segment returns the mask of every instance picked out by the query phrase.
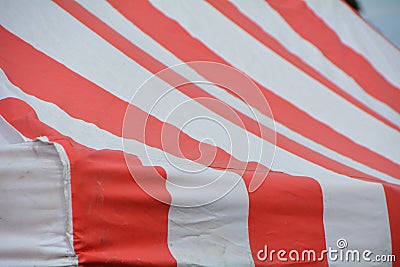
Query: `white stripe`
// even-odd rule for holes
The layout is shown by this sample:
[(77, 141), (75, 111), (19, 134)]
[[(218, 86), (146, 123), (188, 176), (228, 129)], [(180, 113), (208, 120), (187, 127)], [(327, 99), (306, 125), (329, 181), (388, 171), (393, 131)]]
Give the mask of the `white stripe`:
[[(192, 35), (200, 40), (235, 67), (243, 71), (251, 77), (279, 95), (308, 113), (316, 119), (323, 122), (354, 141), (386, 157), (395, 162), (400, 162), (400, 150), (393, 149), (392, 142), (400, 143), (400, 137), (398, 132), (355, 107), (302, 72), (277, 55), (250, 36), (246, 32), (230, 21), (204, 1), (186, 1), (178, 5), (165, 1), (155, 0), (151, 2), (161, 11), (178, 22), (182, 26)], [(390, 143), (383, 140), (393, 140)], [(245, 56), (242, 51), (246, 51)], [(214, 26), (209, 27), (210, 23)], [(197, 16), (200, 12), (201, 16)]]
[[(373, 249), (380, 248), (388, 253), (391, 251), (388, 218), (386, 212), (386, 203), (383, 199), (381, 185), (354, 180), (325, 170), (283, 150), (277, 149), (281, 151), (277, 155), (281, 158), (279, 162), (285, 162), (293, 171), (297, 168), (308, 168), (313, 173), (322, 175), (312, 176), (322, 185), (325, 210), (324, 217), (325, 227), (329, 233), (327, 237), (327, 245), (331, 245), (335, 241), (336, 235), (343, 233), (351, 243), (358, 246), (360, 241), (365, 240), (365, 236), (369, 236), (371, 240), (369, 244)], [(110, 149), (121, 150), (121, 139), (103, 130), (92, 124), (71, 117), (56, 106), (28, 95), (7, 81), (3, 74), (1, 78), (2, 84), (6, 84), (6, 90), (10, 91), (9, 95), (13, 95), (29, 103), (36, 111), (40, 120), (57, 130), (62, 134), (70, 137), (81, 144), (97, 149)], [(190, 257), (204, 257), (213, 259), (214, 255), (203, 255), (204, 250), (193, 246), (182, 241), (173, 247), (170, 243), (170, 249), (179, 262), (186, 263)], [(162, 152), (132, 140), (130, 145), (131, 153), (137, 154), (145, 166), (153, 164), (148, 160), (145, 149), (149, 150), (151, 156), (162, 159)], [(210, 225), (206, 223), (200, 225), (205, 227), (196, 227), (197, 214), (193, 214), (193, 218), (188, 225), (181, 225), (180, 230), (189, 231), (183, 233), (206, 233), (205, 229), (212, 228), (215, 224)], [(207, 240), (201, 238), (201, 244), (220, 244), (221, 237), (226, 237), (215, 232), (209, 238), (218, 237), (217, 240), (213, 239)], [(366, 229), (358, 226), (366, 223), (365, 218), (369, 219), (370, 215), (376, 230), (367, 233), (363, 230), (370, 228), (370, 223)], [(243, 222), (237, 221), (234, 224), (235, 232), (228, 234), (237, 233), (232, 239), (244, 235), (237, 228), (239, 224), (243, 226)], [(170, 176), (171, 169), (164, 161), (157, 161), (157, 165), (164, 167)], [(182, 234), (176, 228), (169, 233), (178, 239)], [(171, 216), (178, 215), (182, 216), (180, 209), (171, 209)], [(346, 197), (346, 203), (343, 203), (341, 194), (342, 190)], [(363, 202), (366, 197), (373, 200), (372, 207), (370, 201)], [(235, 216), (232, 210), (226, 206), (228, 213)], [(343, 212), (345, 217), (337, 216), (338, 212)], [(245, 243), (236, 243), (236, 246), (242, 247)], [(243, 185), (239, 183), (239, 190), (243, 190)], [(170, 229), (177, 226), (171, 222)], [(222, 226), (221, 231), (226, 232), (226, 228)], [(238, 191), (233, 191), (229, 194), (233, 195)], [(175, 223), (181, 223), (179, 217)], [(347, 229), (343, 229), (342, 225), (346, 225)], [(335, 202), (342, 203), (336, 206)], [(235, 248), (230, 248), (233, 253)], [(378, 216), (373, 212), (379, 212)], [(336, 233), (331, 236), (331, 232)], [(244, 260), (249, 259), (245, 256)]]
[[(315, 13), (318, 16), (331, 28), (335, 31), (343, 43), (349, 46), (355, 51), (363, 56), (373, 65), (376, 70), (384, 76), (387, 80), (398, 88), (400, 87), (400, 76), (398, 72), (400, 68), (400, 54), (399, 50), (382, 37), (379, 33), (357, 16), (353, 11), (340, 1), (331, 0), (327, 1), (310, 0), (306, 0), (306, 3)], [(378, 49), (380, 53), (376, 53)], [(352, 25), (352, 27), (347, 26)]]
[(258, 24), (263, 30), (275, 38), (287, 49), (294, 54), (300, 57), (301, 59), (335, 84), (342, 90), (348, 93), (367, 107), (372, 109), (396, 125), (400, 126), (400, 115), (390, 107), (366, 93), (353, 79), (327, 59), (315, 46), (303, 38), (289, 26), (287, 22), (265, 1), (260, 0), (248, 1), (233, 0), (232, 2), (239, 8), (241, 12)]
[[(37, 48), (57, 59), (70, 68), (100, 86), (108, 86), (108, 91), (128, 102), (131, 96), (125, 88), (136, 90), (135, 86), (140, 86), (137, 82), (149, 77), (150, 73), (139, 65), (125, 57), (91, 32), (87, 32), (80, 24), (75, 25), (75, 20), (70, 21), (71, 26), (68, 28), (72, 33), (59, 29), (63, 25), (58, 25), (56, 21), (52, 21), (45, 29), (46, 36), (56, 36), (62, 32), (64, 41), (71, 45), (76, 45), (75, 49), (60, 48), (51, 38), (47, 37), (45, 43), (40, 36), (33, 35), (40, 33), (42, 16), (37, 10), (29, 10), (30, 17), (22, 12), (29, 7), (25, 4), (22, 10), (15, 10), (14, 18), (21, 14), (17, 21), (7, 23), (10, 29)], [(234, 151), (230, 151), (230, 143), (221, 132), (213, 123), (208, 123), (209, 127), (187, 127), (184, 131), (199, 141), (210, 136), (210, 129), (214, 129), (212, 136), (218, 145), (241, 160), (247, 161), (247, 155), (251, 161), (270, 162), (270, 152), (273, 148), (269, 143), (263, 142), (257, 137), (250, 134), (250, 147), (236, 146), (242, 144), (243, 137), (246, 132), (217, 115), (196, 104), (192, 103), (186, 107), (187, 112), (180, 112), (180, 118), (171, 118), (170, 121), (178, 128), (191, 117), (208, 115), (227, 126), (233, 139)], [(84, 6), (118, 31), (124, 33), (129, 40), (147, 50), (148, 53), (159, 55), (167, 66), (182, 62), (149, 38), (133, 25), (125, 20), (106, 2), (99, 2), (93, 3), (84, 1)], [(346, 165), (391, 182), (398, 182), (389, 176), (341, 155), (299, 135), (278, 122), (277, 127), (278, 132), (310, 148)], [(211, 86), (200, 85), (202, 89), (243, 112), (251, 118), (255, 116), (245, 104), (224, 91)], [(151, 113), (165, 122), (165, 106), (175, 107), (190, 99), (175, 90), (164, 102), (166, 104), (160, 109), (155, 109)], [(170, 88), (166, 83), (161, 82), (154, 88), (158, 88), (160, 93), (151, 92), (149, 96), (141, 98), (137, 105), (143, 109), (149, 111), (154, 98), (162, 92), (162, 88)], [(191, 80), (199, 80), (204, 79), (191, 69), (182, 67), (177, 71)], [(106, 56), (101, 57), (101, 63), (98, 56), (86, 52), (95, 43), (101, 54), (112, 55), (112, 60)], [(261, 123), (271, 128), (271, 120), (255, 110), (257, 119), (259, 117)], [(285, 163), (275, 162), (274, 168), (280, 171), (289, 172)], [(307, 168), (296, 169), (292, 174), (303, 175), (309, 175)], [(36, 31), (25, 31), (26, 25), (36, 26)], [(59, 9), (55, 9), (55, 18), (63, 17), (65, 13), (58, 14)], [(64, 17), (62, 23), (69, 21), (70, 17)], [(93, 73), (92, 63), (96, 65), (96, 73)], [(50, 16), (52, 10), (48, 10), (46, 16)], [(262, 151), (263, 158), (259, 160), (260, 151)], [(129, 69), (130, 73), (127, 73), (121, 69)], [(242, 153), (246, 150), (252, 153)], [(106, 67), (113, 65), (112, 69)], [(41, 10), (46, 11), (43, 6)], [(51, 30), (51, 34), (47, 33)], [(131, 77), (135, 77), (134, 81)]]
[(362, 259), (362, 252), (369, 249), (373, 254), (372, 258), (378, 255), (387, 255), (391, 254), (391, 237), (387, 207), (383, 185), (354, 180), (348, 181), (332, 181), (321, 183), (323, 193), (324, 207), (324, 226), (327, 248), (331, 247), (332, 249), (340, 251), (336, 244), (339, 239), (343, 238), (347, 241), (348, 247), (343, 251), (350, 250), (358, 250), (360, 253), (361, 262), (334, 260), (328, 258), (329, 266), (339, 266), (343, 267), (350, 266), (358, 267), (371, 266), (391, 266), (390, 262), (367, 262)]
[(242, 183), (224, 197), (215, 202), (208, 205), (194, 208), (180, 208), (172, 206), (169, 210), (168, 235), (168, 244), (170, 250), (177, 262), (177, 266), (254, 266), (249, 244), (248, 229), (248, 200), (246, 188)]

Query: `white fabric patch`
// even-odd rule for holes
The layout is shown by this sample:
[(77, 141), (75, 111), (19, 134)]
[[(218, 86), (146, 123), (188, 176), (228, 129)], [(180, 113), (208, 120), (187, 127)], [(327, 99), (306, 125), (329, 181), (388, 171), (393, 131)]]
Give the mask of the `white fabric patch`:
[(3, 145), (0, 148), (0, 266), (77, 266), (78, 262), (73, 248), (72, 235), (72, 229), (69, 164), (66, 156), (61, 146), (38, 140), (33, 142)]

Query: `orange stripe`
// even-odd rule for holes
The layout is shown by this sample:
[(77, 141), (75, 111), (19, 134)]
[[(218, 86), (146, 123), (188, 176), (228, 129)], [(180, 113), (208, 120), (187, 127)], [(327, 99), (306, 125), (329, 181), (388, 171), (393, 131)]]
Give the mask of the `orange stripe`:
[[(257, 84), (268, 101), (274, 114), (274, 119), (296, 132), (322, 145), (343, 155), (396, 178), (400, 177), (398, 171), (399, 165), (381, 155), (378, 154), (363, 146), (356, 144), (350, 139), (333, 130), (332, 128), (314, 119), (308, 114), (259, 84)], [(194, 38), (184, 29), (177, 23), (166, 16), (146, 1), (111, 1), (112, 6), (144, 32), (150, 36), (184, 62), (199, 61), (206, 61), (215, 62), (230, 65), (198, 40)], [(334, 163), (343, 166), (341, 170), (330, 165), (332, 160), (328, 159), (322, 155), (298, 144), (294, 146), (295, 142), (290, 140), (279, 134), (277, 136), (277, 145), (288, 151), (326, 168), (342, 174), (344, 169), (347, 176), (358, 176), (362, 177), (367, 174), (355, 175), (349, 172), (349, 167), (339, 163)], [(213, 82), (215, 73), (202, 69), (195, 70), (208, 80)], [(137, 62), (151, 71), (151, 61), (144, 61), (137, 57), (131, 57)], [(263, 112), (266, 106), (259, 106), (257, 101), (250, 104), (268, 116), (270, 114)], [(101, 30), (92, 28), (95, 32), (104, 37)], [(106, 39), (112, 44), (118, 48), (118, 45), (112, 40)], [(91, 24), (82, 18), (81, 19), (86, 26)], [(69, 12), (74, 12), (72, 5)], [(251, 96), (246, 95), (246, 99), (251, 99)], [(246, 94), (245, 89), (241, 94)], [(301, 146), (301, 150), (296, 148)], [(196, 90), (200, 92), (201, 88)]]
[(400, 97), (399, 88), (393, 85), (389, 82), (377, 71), (374, 68), (369, 61), (356, 52), (350, 47), (342, 43), (339, 36), (320, 18), (307, 6), (305, 2), (300, 0), (286, 1), (269, 0), (267, 1), (301, 37), (309, 41), (315, 46), (333, 63), (354, 79), (366, 92), (375, 98), (386, 104), (398, 112), (400, 112)]
[(245, 15), (240, 12), (232, 3), (225, 1), (207, 0), (211, 5), (225, 16), (267, 47), (314, 79), (318, 81), (326, 87), (352, 104), (392, 128), (399, 131), (400, 127), (399, 127), (364, 104), (362, 103), (325, 77), (317, 70), (305, 62), (297, 55), (289, 51), (272, 36), (265, 31)]
[[(327, 257), (318, 262), (293, 261), (283, 262), (278, 260), (275, 252), (273, 259), (269, 258), (264, 261), (258, 260), (257, 253), (267, 245), (269, 253), (272, 250), (278, 251), (282, 249), (287, 253), (284, 257), (288, 258), (289, 250), (296, 250), (300, 252), (312, 249), (320, 256), (321, 251), (326, 249), (326, 244), (323, 219), (323, 198), (322, 191), (318, 182), (313, 179), (305, 177), (295, 177), (282, 173), (278, 173), (274, 172), (269, 174), (262, 186), (255, 192), (249, 195), (249, 233), (250, 245), (254, 261), (256, 266), (282, 266), (280, 265), (312, 266), (319, 267), (328, 266)], [(245, 181), (248, 180), (247, 173), (244, 176)]]
[[(61, 134), (39, 120), (34, 110), (24, 102), (18, 99), (9, 98), (0, 100), (0, 113), (9, 123), (26, 136), (33, 139), (38, 136), (47, 136), (49, 140), (61, 144), (67, 152), (71, 168), (73, 223), (74, 247), (79, 259), (79, 264), (85, 266), (142, 266), (146, 265), (171, 266), (176, 266), (176, 262), (168, 249), (168, 219), (169, 205), (164, 204), (150, 197), (137, 185), (127, 168), (124, 157), (123, 152), (108, 150), (95, 150), (84, 146)], [(165, 177), (165, 171), (158, 167), (144, 167), (136, 156), (129, 157), (137, 166), (134, 175), (144, 179), (157, 180), (159, 173)], [(169, 194), (165, 184), (158, 185), (163, 194)]]

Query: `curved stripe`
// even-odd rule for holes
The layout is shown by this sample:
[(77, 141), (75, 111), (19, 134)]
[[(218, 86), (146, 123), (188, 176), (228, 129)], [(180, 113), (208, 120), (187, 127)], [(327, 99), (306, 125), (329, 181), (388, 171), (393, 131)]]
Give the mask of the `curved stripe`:
[[(274, 203), (269, 204), (263, 200), (264, 201), (253, 202), (256, 203), (260, 203), (258, 204), (262, 206), (261, 208), (256, 208), (259, 206), (249, 206), (253, 209), (251, 209), (250, 222), (250, 233), (253, 233), (253, 235), (264, 236), (267, 243), (270, 247), (277, 244), (281, 244), (280, 242), (282, 241), (280, 235), (276, 236), (277, 232), (271, 232), (270, 230), (274, 229), (278, 230), (279, 226), (280, 228), (281, 223), (277, 224), (275, 223), (274, 225), (274, 222), (270, 216), (261, 216), (258, 214), (265, 214), (266, 211), (270, 211), (267, 207), (275, 207), (277, 206), (272, 204)], [(272, 185), (273, 184), (269, 183), (265, 186), (260, 189), (263, 190), (262, 188), (267, 189), (267, 190), (274, 189), (273, 192), (278, 193), (282, 190), (291, 190), (292, 187), (288, 186), (280, 187), (279, 186), (280, 190), (275, 190), (279, 180), (281, 185), (285, 184), (287, 184), (282, 182), (282, 177), (280, 176), (278, 180), (276, 180), (272, 183), (275, 184), (275, 187), (271, 187)], [(26, 111), (22, 108), (18, 107), (5, 106), (3, 110), (1, 108), (4, 101), (4, 100), (0, 101), (0, 110), (1, 114), (5, 114), (8, 112), (13, 111), (16, 109), (22, 112), (22, 114), (33, 114), (32, 112)], [(296, 226), (294, 225), (292, 226), (296, 228), (290, 228), (294, 230), (297, 229), (304, 231), (308, 229), (314, 232), (312, 233), (318, 233), (317, 228), (313, 228), (308, 226), (314, 226), (315, 220), (312, 221), (314, 221), (312, 225), (300, 224)], [(310, 209), (310, 205), (312, 205), (312, 207), (318, 207), (317, 203), (311, 201), (308, 205), (303, 198), (302, 200), (296, 202), (300, 208), (301, 207), (307, 208), (307, 212), (305, 213), (309, 214)], [(308, 232), (294, 232), (293, 235), (289, 235), (294, 239), (290, 239), (286, 244), (285, 242), (285, 247), (293, 248), (293, 246), (288, 244), (292, 244), (294, 243), (290, 241), (297, 240), (299, 240), (297, 234), (301, 234), (310, 233)], [(308, 240), (306, 243), (302, 243), (303, 245), (299, 247), (296, 246), (295, 248), (304, 248), (305, 246), (309, 246), (309, 248), (313, 248), (318, 250), (319, 245), (311, 245), (315, 243), (309, 243), (313, 241)], [(23, 119), (19, 119), (20, 122), (21, 120), (22, 125), (26, 125), (27, 128), (31, 130), (35, 129), (35, 125), (32, 125), (25, 120)], [(262, 243), (263, 239), (259, 238), (257, 242), (252, 243), (253, 247), (252, 249), (253, 253), (256, 253), (258, 248), (258, 244)], [(292, 194), (281, 194), (283, 195), (277, 199), (281, 199), (286, 197), (283, 196), (289, 196)], [(312, 239), (317, 243), (315, 244), (320, 244), (321, 239), (315, 239), (317, 240)], [(339, 212), (343, 207), (343, 205), (336, 205), (337, 208), (339, 208)], [(342, 184), (338, 181), (334, 181), (334, 183), (332, 184), (340, 185)], [(296, 191), (296, 195), (300, 197), (301, 195), (297, 189)], [(61, 118), (53, 112), (50, 112), (50, 114), (55, 114), (56, 118)], [(289, 183), (293, 183), (294, 181), (283, 179)], [(265, 198), (265, 194), (258, 194), (258, 196), (263, 196), (263, 198)], [(353, 213), (353, 216), (359, 216), (359, 213)], [(308, 219), (312, 219), (310, 218), (306, 218), (309, 216), (305, 217), (304, 218), (306, 223)], [(98, 140), (99, 143), (107, 143), (101, 140)], [(63, 123), (61, 124), (68, 125), (72, 125), (69, 123)], [(257, 191), (255, 194), (264, 192), (262, 191)], [(43, 131), (39, 132), (41, 133), (35, 133), (38, 135), (43, 133)], [(311, 190), (309, 186), (307, 186), (307, 190)], [(368, 209), (368, 215), (372, 211)], [(51, 133), (44, 133), (46, 134), (51, 136)], [(271, 199), (275, 201), (272, 197), (274, 195), (271, 195)], [(290, 210), (288, 210), (288, 213), (293, 212)], [(380, 237), (382, 237), (383, 236), (379, 233), (378, 233)], [(31, 135), (30, 137), (32, 138), (36, 137)], [(362, 190), (361, 190), (358, 192), (366, 192)], [(310, 197), (310, 193), (308, 193), (307, 196)], [(288, 201), (293, 200), (291, 197)], [(346, 206), (350, 206), (348, 202)], [(376, 203), (375, 198), (371, 198), (375, 201)], [(380, 238), (376, 239), (377, 240), (381, 240), (381, 238)], [(330, 202), (325, 202), (325, 206), (326, 204)], [(358, 212), (360, 212), (360, 210), (358, 207)], [(346, 229), (349, 225), (347, 223)], [(49, 111), (45, 113), (49, 114)], [(271, 210), (271, 212), (275, 211), (273, 210), (275, 209)], [(336, 209), (336, 215), (338, 211)], [(316, 215), (318, 214), (316, 213), (312, 213)], [(290, 236), (286, 235), (286, 238)], [(165, 262), (161, 264), (165, 265)], [(371, 245), (370, 241), (368, 244)], [(358, 197), (357, 197), (359, 199), (363, 199)], [(270, 231), (266, 232), (265, 233), (266, 230)], [(269, 178), (274, 179), (272, 178), (275, 176)], [(313, 208), (310, 210), (314, 210)], [(15, 125), (15, 123), (12, 124)], [(98, 163), (98, 161), (95, 162)], [(297, 211), (296, 214), (298, 214)], [(18, 117), (20, 116), (15, 116)], [(65, 127), (68, 128), (70, 127)], [(61, 140), (56, 140), (59, 141)], [(305, 204), (300, 204), (303, 203)], [(319, 209), (315, 210), (316, 211)]]
[[(397, 238), (391, 230), (394, 222), (390, 221), (391, 216), (395, 216), (396, 212), (388, 209), (389, 203), (399, 201), (395, 198), (387, 198), (384, 189), (384, 185), (375, 183), (363, 182), (355, 180), (349, 181), (325, 181), (321, 183), (324, 199), (324, 221), (326, 240), (326, 246), (338, 250), (337, 241), (342, 238), (346, 239), (348, 245), (347, 249), (352, 250), (358, 249), (359, 251), (372, 250), (374, 255), (385, 255), (390, 254), (397, 248), (392, 248), (392, 239)], [(351, 262), (351, 266), (358, 267), (371, 266), (386, 266), (391, 263), (381, 262), (383, 263), (367, 262), (362, 260), (359, 262)], [(329, 259), (329, 264), (334, 266), (347, 267), (349, 262), (331, 259)]]
[[(343, 44), (340, 39), (334, 31), (326, 25), (324, 21), (315, 15), (304, 2), (299, 0), (287, 2), (289, 6), (285, 3), (281, 1), (269, 0), (268, 2), (290, 25), (298, 33), (305, 39), (309, 41), (313, 44), (330, 60), (354, 79), (364, 90), (375, 98), (378, 99), (400, 113), (400, 92), (398, 88), (389, 82), (378, 72), (374, 68), (368, 61), (348, 46)], [(324, 34), (322, 39), (320, 32)]]
[[(324, 158), (320, 158), (312, 156), (312, 155), (316, 153), (307, 153), (306, 156), (309, 159), (314, 162), (316, 162), (322, 165), (322, 166), (326, 166), (331, 169), (334, 168), (339, 172), (344, 172), (342, 171), (347, 169), (345, 168), (339, 168), (340, 165), (337, 165), (334, 161), (330, 160), (326, 161)], [(290, 146), (291, 142), (287, 142), (288, 144), (287, 148), (288, 147), (291, 147), (290, 150), (296, 152), (294, 153), (298, 153), (295, 151), (300, 151), (305, 147), (303, 146), (294, 145)], [(350, 168), (348, 173), (345, 171), (344, 174), (347, 174), (353, 176), (361, 177), (365, 177), (365, 175), (363, 174), (353, 172)]]

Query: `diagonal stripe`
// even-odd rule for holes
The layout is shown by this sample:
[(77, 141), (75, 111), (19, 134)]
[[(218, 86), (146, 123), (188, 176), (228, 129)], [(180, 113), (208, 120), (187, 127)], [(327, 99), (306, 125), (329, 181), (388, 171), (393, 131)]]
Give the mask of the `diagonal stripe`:
[[(153, 1), (162, 12), (175, 19), (187, 30), (235, 66), (250, 76), (289, 101), (294, 105), (300, 107), (311, 116), (325, 123), (355, 142), (391, 159), (395, 162), (399, 162), (399, 154), (388, 145), (381, 142), (380, 136), (389, 136), (394, 139), (398, 139), (399, 133), (358, 109), (331, 91), (326, 89), (319, 83), (287, 62), (250, 36), (206, 3), (194, 1), (189, 4), (186, 0), (181, 6), (172, 6), (169, 2)], [(198, 11), (206, 14), (207, 20), (201, 19), (195, 15)], [(207, 21), (213, 21), (214, 27), (208, 28)], [(241, 57), (240, 51), (247, 51), (246, 57)], [(220, 32), (225, 32), (221, 36)], [(364, 131), (368, 128), (368, 132)]]
[[(282, 138), (280, 142), (284, 144), (286, 143), (285, 148), (290, 150), (297, 154), (304, 154), (306, 158), (313, 162), (334, 170), (340, 173), (348, 174), (352, 176), (368, 178), (371, 176), (368, 174), (358, 172), (341, 164), (335, 162), (326, 158), (315, 155), (316, 153), (310, 150), (287, 139)], [(115, 134), (119, 135), (118, 130), (118, 125), (117, 120), (113, 120), (114, 125), (110, 126), (114, 129), (109, 128), (110, 124), (106, 121), (107, 126), (105, 129)], [(116, 107), (125, 104), (117, 99), (110, 99), (110, 101), (117, 101), (111, 106)], [(77, 84), (72, 87), (76, 88), (84, 88), (90, 85), (86, 82), (83, 84)], [(102, 114), (93, 114), (90, 116), (96, 116), (88, 121), (98, 121), (97, 116)], [(109, 106), (105, 107), (99, 106), (99, 110), (107, 111), (109, 108)], [(102, 96), (104, 92), (99, 91), (96, 95), (97, 97)], [(81, 116), (86, 113), (80, 112), (80, 115), (77, 111), (75, 116)], [(104, 101), (99, 98), (96, 102), (104, 103)], [(39, 62), (37, 57), (33, 62)], [(66, 79), (68, 80), (75, 79), (71, 77)], [(120, 116), (114, 115), (114, 118), (118, 118)], [(37, 74), (45, 73), (45, 71), (42, 71)], [(122, 113), (123, 108), (121, 108), (119, 113)], [(37, 89), (37, 93), (41, 93), (41, 91)], [(48, 68), (53, 69), (56, 67), (54, 66)], [(77, 81), (82, 79), (80, 78), (75, 80)], [(40, 80), (40, 82), (45, 82), (44, 80)], [(192, 158), (196, 158), (195, 154)], [(115, 114), (115, 113), (110, 112), (110, 114)], [(305, 149), (305, 152), (300, 152)], [(120, 105), (116, 103), (121, 102)], [(94, 87), (91, 84), (90, 87)], [(25, 86), (28, 88), (31, 86)], [(160, 146), (159, 142), (157, 146)], [(95, 110), (94, 106), (92, 109)], [(37, 69), (36, 67), (32, 69)], [(117, 132), (114, 131), (117, 129)]]
[[(390, 168), (391, 174), (397, 176), (397, 171), (398, 165), (390, 161), (362, 146), (356, 144), (346, 137), (337, 133), (327, 126), (314, 119), (288, 102), (279, 97), (272, 92), (263, 89), (264, 94), (271, 106), (272, 110), (280, 110), (274, 116), (276, 120), (312, 140), (344, 155), (384, 172)], [(183, 61), (190, 61), (203, 60), (228, 64), (225, 61), (187, 33), (183, 28), (146, 2), (135, 3), (133, 7), (131, 2), (111, 2), (113, 6), (123, 14), (136, 25), (176, 55)], [(213, 80), (212, 75), (201, 70), (197, 70), (201, 75), (211, 81)], [(167, 35), (167, 29), (171, 29), (178, 34), (172, 37)], [(151, 26), (154, 22), (161, 26), (157, 29)], [(144, 14), (151, 14), (151, 16), (144, 16)], [(309, 125), (306, 130), (304, 125)], [(278, 145), (281, 145), (278, 138)], [(261, 111), (263, 107), (258, 107)], [(308, 129), (314, 129), (310, 132)], [(285, 146), (286, 149), (291, 146)], [(331, 140), (335, 140), (334, 144)], [(261, 89), (262, 87), (258, 84)]]
[[(390, 82), (399, 88), (400, 84), (400, 78), (397, 71), (400, 67), (400, 50), (381, 34), (381, 33), (366, 22), (360, 15), (349, 8), (347, 4), (340, 1), (334, 1), (330, 0), (322, 2), (313, 0), (306, 0), (305, 2), (309, 8), (333, 30), (344, 44), (348, 46), (369, 61), (374, 68)], [(355, 30), (349, 30), (348, 24), (352, 26)], [(379, 53), (376, 52), (378, 48)]]
[(231, 20), (256, 39), (263, 44), (311, 77), (318, 81), (326, 87), (345, 99), (352, 104), (367, 113), (391, 127), (397, 130), (400, 130), (399, 126), (384, 117), (360, 101), (355, 97), (341, 88), (322, 74), (315, 68), (304, 61), (304, 57), (306, 57), (307, 53), (301, 53), (302, 59), (299, 54), (295, 54), (288, 50), (272, 36), (254, 22), (239, 11), (232, 3), (212, 0), (208, 1), (208, 2), (225, 16)]
[[(309, 41), (321, 50), (324, 55), (336, 65), (343, 70), (349, 75), (368, 93), (386, 104), (398, 112), (400, 112), (399, 101), (400, 103), (400, 93), (398, 88), (389, 82), (378, 72), (374, 68), (368, 61), (350, 47), (343, 44), (337, 34), (312, 12), (304, 2), (299, 0), (286, 2), (271, 0), (267, 2), (290, 24), (290, 26), (305, 39)], [(320, 32), (324, 33), (323, 38), (321, 38)], [(380, 89), (385, 87), (385, 91)]]

